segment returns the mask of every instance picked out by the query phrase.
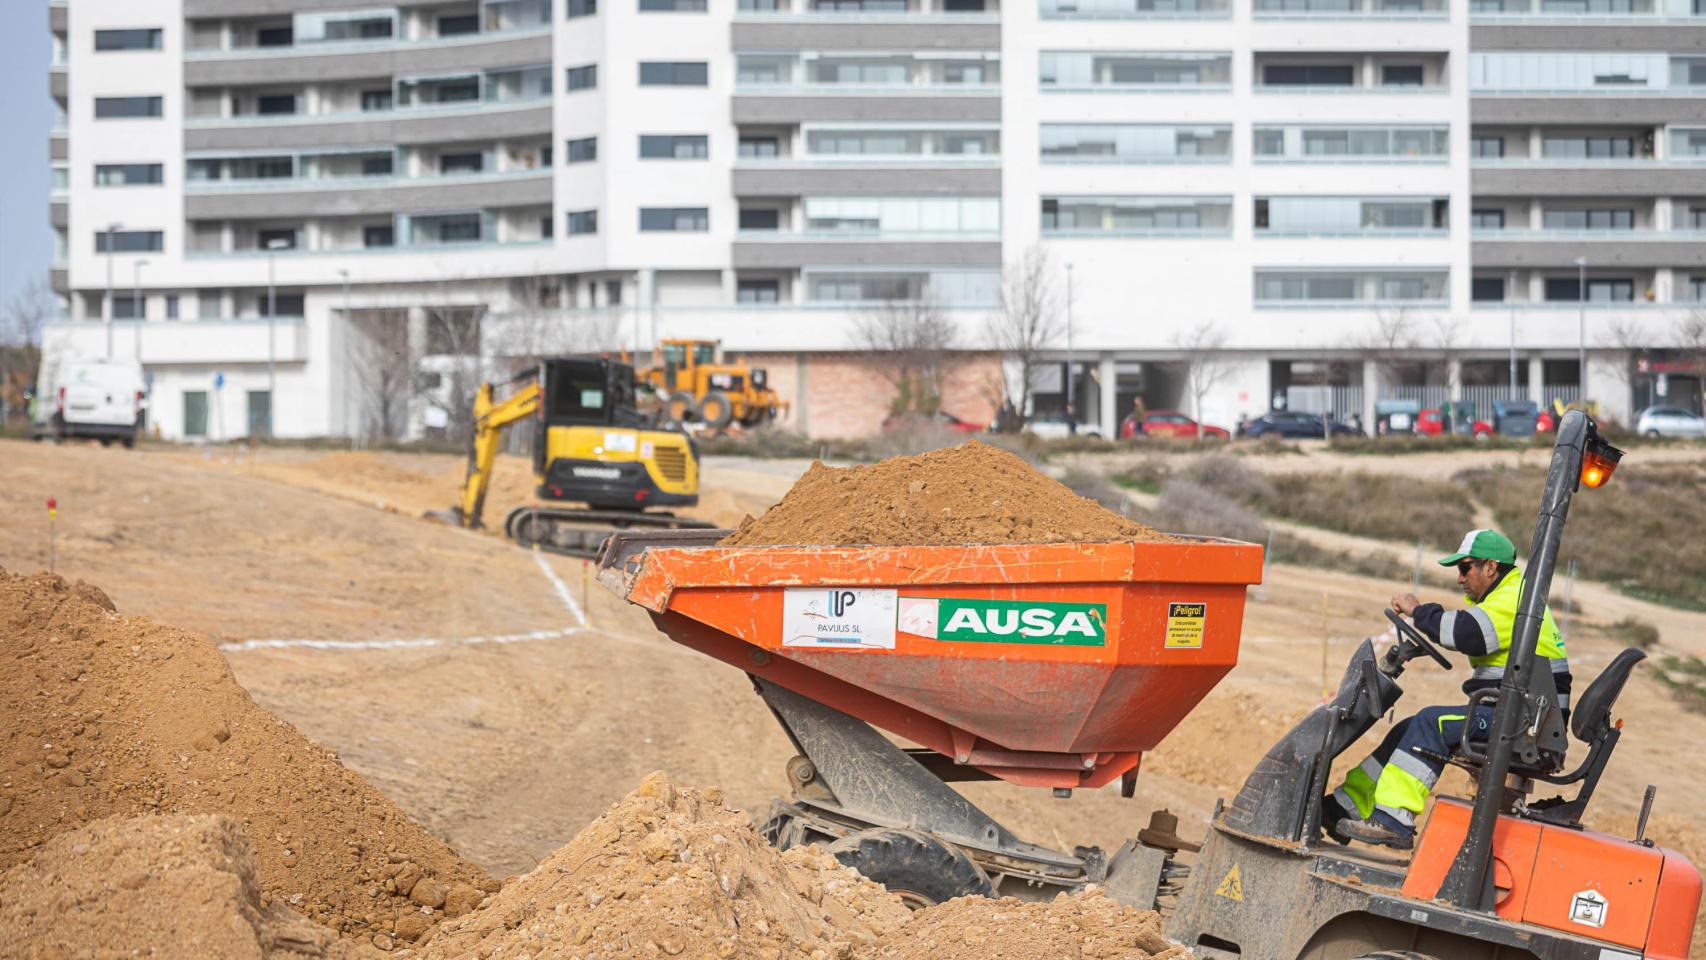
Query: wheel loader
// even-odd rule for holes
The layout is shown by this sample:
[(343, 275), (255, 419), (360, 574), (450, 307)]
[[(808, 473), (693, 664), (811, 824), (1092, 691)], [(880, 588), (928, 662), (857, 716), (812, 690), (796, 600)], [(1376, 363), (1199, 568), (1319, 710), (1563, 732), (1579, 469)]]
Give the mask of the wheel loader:
[[(796, 750), (786, 767), (791, 796), (774, 803), (763, 833), (779, 847), (816, 843), (916, 906), (970, 894), (1045, 899), (1096, 884), (1121, 902), (1162, 912), (1166, 935), (1201, 957), (1260, 960), (1625, 960), (1687, 957), (1701, 898), (1701, 875), (1688, 860), (1645, 836), (1654, 793), (1650, 786), (1633, 838), (1586, 830), (1582, 822), (1622, 732), (1616, 700), (1645, 653), (1633, 647), (1616, 656), (1564, 714), (1536, 645), (1573, 495), (1607, 483), (1621, 456), (1580, 410), (1563, 417), (1544, 487), (1506, 672), (1499, 687), (1474, 696), (1494, 709), (1490, 736), (1447, 759), (1471, 772), (1476, 788), (1471, 798), (1437, 797), (1411, 857), (1333, 844), (1318, 829), (1332, 764), (1401, 699), (1403, 673), (1418, 658), (1450, 666), (1426, 635), (1391, 613), (1396, 641), (1382, 652), (1368, 639), (1352, 653), (1334, 697), (1305, 716), (1258, 760), (1232, 800), (1218, 802), (1201, 844), (1184, 840), (1164, 810), (1113, 853), (1088, 845), (1061, 850), (1027, 842), (951, 787), (961, 781), (996, 779), (1071, 792), (1113, 786), (1131, 798), (1142, 759), (1236, 665), (1246, 588), (1261, 579), (1261, 546), (1186, 535), (1169, 542), (873, 547), (716, 546), (725, 530), (615, 533), (598, 557), (601, 583), (648, 612), (666, 636), (745, 671)], [(1534, 796), (1544, 786), (1573, 788), (1573, 795)], [(1570, 739), (1586, 756), (1566, 762)]]
[(768, 385), (767, 370), (719, 361), (716, 341), (665, 338), (660, 344), (652, 365), (638, 371), (641, 382), (661, 397), (669, 419), (679, 423), (701, 422), (711, 429), (721, 430), (735, 423), (750, 428), (777, 419), (787, 408)]

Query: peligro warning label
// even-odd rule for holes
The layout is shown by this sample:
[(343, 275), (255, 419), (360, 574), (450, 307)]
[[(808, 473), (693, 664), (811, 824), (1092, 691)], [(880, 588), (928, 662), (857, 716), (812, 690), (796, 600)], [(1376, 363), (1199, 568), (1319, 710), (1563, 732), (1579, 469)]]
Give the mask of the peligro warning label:
[(1206, 603), (1170, 602), (1167, 606), (1167, 614), (1164, 647), (1168, 649), (1198, 649), (1202, 648), (1206, 617)]

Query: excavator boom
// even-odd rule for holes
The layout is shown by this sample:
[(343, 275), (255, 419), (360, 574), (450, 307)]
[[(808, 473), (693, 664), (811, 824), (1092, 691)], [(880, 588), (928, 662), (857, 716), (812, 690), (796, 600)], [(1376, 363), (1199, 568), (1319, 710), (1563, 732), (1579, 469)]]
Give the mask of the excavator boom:
[(494, 385), (482, 382), (477, 392), (474, 403), (473, 437), (470, 444), (467, 472), (455, 510), (455, 518), (459, 525), (470, 528), (481, 528), (485, 496), (489, 487), (499, 445), (505, 429), (517, 421), (533, 416), (538, 412), (542, 390), (536, 375), (532, 382), (513, 395), (501, 401), (494, 401)]

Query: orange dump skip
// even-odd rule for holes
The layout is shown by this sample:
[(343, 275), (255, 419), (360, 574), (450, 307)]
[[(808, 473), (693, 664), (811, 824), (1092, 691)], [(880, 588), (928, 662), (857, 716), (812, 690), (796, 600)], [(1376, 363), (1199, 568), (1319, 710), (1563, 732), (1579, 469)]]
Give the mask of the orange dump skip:
[(1247, 587), (1261, 580), (1262, 549), (1250, 543), (1185, 538), (1178, 541), (939, 547), (649, 547), (629, 560), (621, 580), (625, 598), (652, 611), (659, 626), (671, 638), (990, 774), (1020, 783), (1062, 787), (1097, 787), (1133, 769), (1236, 663)]

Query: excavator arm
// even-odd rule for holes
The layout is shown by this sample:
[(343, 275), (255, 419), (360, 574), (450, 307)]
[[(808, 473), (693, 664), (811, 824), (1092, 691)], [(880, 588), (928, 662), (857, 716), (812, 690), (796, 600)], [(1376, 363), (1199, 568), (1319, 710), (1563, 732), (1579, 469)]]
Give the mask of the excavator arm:
[(503, 401), (494, 401), (494, 384), (484, 382), (478, 389), (474, 402), (473, 434), (469, 451), (467, 472), (455, 510), (456, 521), (463, 527), (479, 528), (486, 494), (489, 487), (499, 445), (505, 430), (515, 422), (534, 415), (539, 409), (542, 392), (540, 381), (536, 377), (526, 386)]

